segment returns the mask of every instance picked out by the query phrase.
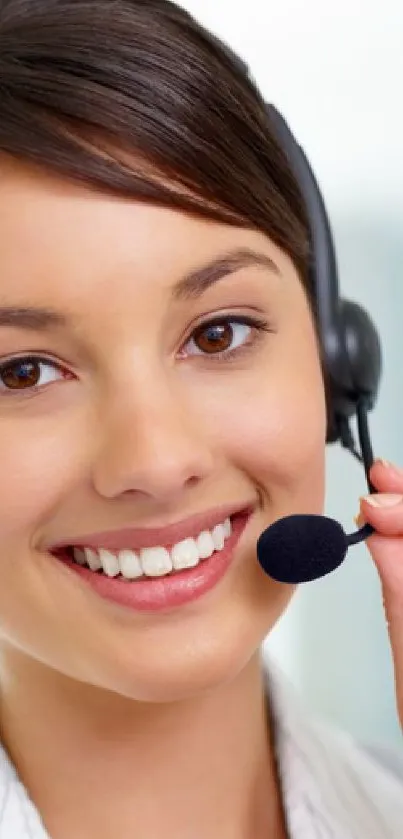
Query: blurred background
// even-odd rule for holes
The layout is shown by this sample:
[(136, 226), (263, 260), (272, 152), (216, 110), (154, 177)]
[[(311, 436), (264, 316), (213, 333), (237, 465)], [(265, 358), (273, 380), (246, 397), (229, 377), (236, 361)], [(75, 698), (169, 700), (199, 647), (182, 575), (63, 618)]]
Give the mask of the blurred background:
[[(325, 3), (321, 0), (205, 0), (179, 0), (181, 4), (243, 56), (267, 100), (278, 106), (307, 153), (324, 195), (335, 235), (343, 296), (362, 302), (376, 321), (383, 342), (384, 376), (378, 405), (370, 420), (375, 453), (403, 465), (403, 105), (400, 88), (403, 78), (403, 0), (340, 0), (336, 3)], [(325, 579), (300, 588), (289, 609), (268, 640), (264, 650), (276, 658), (315, 711), (367, 741), (401, 745), (401, 734), (396, 715), (392, 665), (377, 573), (365, 547), (358, 546), (339, 570)], [(328, 448), (326, 513), (339, 519), (349, 531), (356, 529), (352, 518), (358, 511), (358, 497), (367, 491), (362, 467), (337, 445)]]

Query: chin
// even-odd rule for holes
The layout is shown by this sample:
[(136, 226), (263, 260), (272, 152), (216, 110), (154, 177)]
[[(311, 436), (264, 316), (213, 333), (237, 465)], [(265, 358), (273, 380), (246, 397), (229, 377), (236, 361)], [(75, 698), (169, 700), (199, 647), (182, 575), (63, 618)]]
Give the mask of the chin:
[[(214, 667), (210, 666), (208, 673), (197, 665), (185, 671), (174, 668), (168, 673), (158, 674), (154, 672), (148, 679), (144, 678), (141, 682), (138, 678), (134, 683), (129, 679), (121, 681), (119, 685), (114, 685), (114, 691), (131, 700), (144, 703), (159, 704), (167, 704), (191, 700), (216, 691), (235, 680), (247, 664), (248, 660), (231, 664), (215, 663)], [(256, 652), (254, 650), (250, 657)]]
[[(184, 640), (168, 649), (166, 645), (153, 646), (141, 651), (131, 649), (131, 654), (118, 660), (114, 655), (106, 672), (104, 661), (102, 677), (97, 685), (132, 700), (147, 703), (168, 703), (184, 701), (203, 695), (224, 687), (237, 679), (254, 657), (259, 654), (265, 637), (280, 615), (279, 609), (267, 627), (269, 610), (266, 603), (265, 614), (255, 615), (247, 621), (229, 622), (222, 618), (220, 632), (218, 626), (202, 633), (199, 637), (184, 634)], [(222, 630), (226, 622), (226, 631)]]

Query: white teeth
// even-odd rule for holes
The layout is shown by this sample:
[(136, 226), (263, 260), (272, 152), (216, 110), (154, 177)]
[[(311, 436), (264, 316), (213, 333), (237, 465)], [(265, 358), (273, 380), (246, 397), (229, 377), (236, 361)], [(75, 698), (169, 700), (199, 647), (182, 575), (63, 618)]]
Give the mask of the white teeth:
[(177, 544), (172, 548), (171, 553), (172, 562), (174, 570), (182, 570), (182, 569), (195, 567), (199, 563), (200, 559), (199, 551), (196, 542), (193, 538), (189, 538)]
[(73, 552), (74, 558), (74, 559), (79, 565), (84, 566), (87, 564), (86, 558), (86, 554), (84, 550), (79, 548), (74, 548)]
[(102, 565), (105, 574), (110, 577), (115, 577), (119, 575), (120, 571), (119, 562), (117, 556), (109, 551), (104, 549), (99, 549), (99, 555)]
[(222, 550), (225, 540), (225, 532), (223, 524), (220, 524), (213, 528), (212, 533), (212, 537), (215, 549), (218, 550)]
[(173, 567), (169, 551), (162, 547), (158, 547), (154, 548), (148, 548), (140, 550), (140, 560), (145, 576), (158, 577), (166, 575), (171, 571)]
[(232, 532), (231, 519), (227, 518), (224, 522), (223, 524), (225, 536), (225, 538), (229, 538)]
[(206, 530), (200, 533), (197, 538), (187, 538), (173, 546), (170, 551), (161, 546), (142, 549), (138, 552), (129, 549), (125, 549), (115, 553), (105, 549), (96, 550), (88, 548), (83, 549), (75, 548), (73, 553), (75, 561), (82, 566), (87, 564), (93, 572), (102, 571), (109, 577), (116, 577), (120, 575), (128, 580), (134, 580), (145, 576), (153, 578), (165, 576), (171, 572), (196, 567), (201, 560), (205, 560), (212, 556), (214, 552), (222, 550), (226, 540), (232, 534), (232, 524), (229, 517), (224, 522), (217, 525), (210, 531)]
[(143, 569), (138, 555), (134, 551), (128, 550), (121, 550), (118, 555), (118, 559), (121, 573), (127, 580), (136, 579), (144, 575)]
[(86, 560), (88, 565), (92, 571), (96, 571), (101, 570), (102, 564), (97, 551), (91, 549), (85, 548), (85, 552)]
[(211, 533), (208, 531), (204, 531), (196, 538), (196, 543), (199, 553), (200, 559), (207, 559), (213, 554), (215, 549), (213, 539)]

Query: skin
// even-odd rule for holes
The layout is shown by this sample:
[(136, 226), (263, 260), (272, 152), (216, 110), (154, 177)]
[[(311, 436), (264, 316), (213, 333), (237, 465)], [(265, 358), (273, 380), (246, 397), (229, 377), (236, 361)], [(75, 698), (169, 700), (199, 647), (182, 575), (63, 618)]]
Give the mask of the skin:
[[(3, 158), (0, 164), (1, 304), (53, 307), (70, 318), (68, 328), (39, 331), (0, 327), (0, 361), (16, 354), (39, 353), (62, 367), (45, 366), (42, 381), (50, 382), (31, 395), (0, 393), (0, 517), (2, 584), (0, 588), (1, 736), (54, 839), (110, 837), (110, 822), (121, 839), (137, 837), (186, 839), (203, 837), (227, 839), (285, 835), (262, 682), (259, 646), (289, 604), (294, 589), (265, 577), (256, 560), (256, 540), (264, 528), (281, 516), (296, 512), (322, 512), (324, 495), (325, 399), (314, 327), (306, 297), (291, 260), (261, 233), (232, 228), (131, 201), (104, 196)], [(224, 503), (252, 503), (255, 509), (225, 577), (214, 590), (190, 605), (155, 615), (135, 613), (101, 600), (49, 556), (45, 546), (99, 530), (166, 525)], [(256, 311), (270, 322), (271, 329), (230, 362), (200, 354), (191, 341), (196, 326), (216, 315), (254, 315)], [(174, 302), (171, 291), (185, 274), (238, 247), (251, 247), (275, 261), (277, 272), (261, 267), (244, 268), (209, 289), (196, 301)], [(380, 566), (394, 540), (379, 538), (374, 548)], [(244, 326), (232, 342), (245, 345), (254, 332)]]

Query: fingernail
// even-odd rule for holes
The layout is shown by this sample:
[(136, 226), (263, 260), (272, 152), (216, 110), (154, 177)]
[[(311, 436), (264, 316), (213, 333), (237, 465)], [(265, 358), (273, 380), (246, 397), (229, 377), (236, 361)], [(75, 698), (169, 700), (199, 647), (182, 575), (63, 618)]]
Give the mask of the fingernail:
[(403, 502), (403, 496), (396, 494), (381, 493), (377, 495), (372, 495), (364, 497), (360, 500), (364, 501), (374, 507), (388, 507), (395, 506)]

